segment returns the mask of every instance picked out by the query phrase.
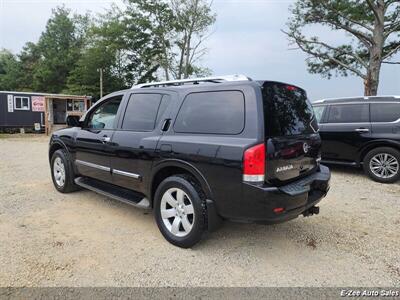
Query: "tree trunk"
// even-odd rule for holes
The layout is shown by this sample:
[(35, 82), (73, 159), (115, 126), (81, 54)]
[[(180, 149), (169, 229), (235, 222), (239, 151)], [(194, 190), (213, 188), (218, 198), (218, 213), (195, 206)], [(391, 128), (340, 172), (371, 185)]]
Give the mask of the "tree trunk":
[(178, 68), (178, 75), (176, 79), (182, 79), (183, 70), (183, 66), (184, 56), (186, 49), (186, 45), (187, 33), (185, 32), (184, 38), (183, 40), (182, 47), (180, 47), (180, 52), (181, 50), (180, 57)]
[(373, 35), (373, 43), (370, 50), (370, 55), (368, 68), (366, 77), (364, 80), (364, 96), (376, 96), (378, 91), (380, 72), (381, 67), (382, 63), (383, 46), (385, 41), (384, 38), (384, 25), (385, 5), (383, 0), (379, 0), (377, 4), (377, 8), (376, 12), (377, 16), (375, 17)]

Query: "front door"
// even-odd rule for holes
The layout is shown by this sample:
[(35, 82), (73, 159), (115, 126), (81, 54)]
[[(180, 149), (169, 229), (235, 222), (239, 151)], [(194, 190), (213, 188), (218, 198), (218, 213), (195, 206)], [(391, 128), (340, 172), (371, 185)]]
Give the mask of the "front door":
[(111, 162), (113, 177), (113, 184), (144, 193), (146, 181), (148, 179), (158, 142), (162, 134), (162, 125), (166, 118), (171, 97), (168, 95), (163, 95), (156, 93), (132, 93), (129, 97), (124, 115), (120, 121), (119, 128), (112, 137), (111, 147), (112, 157)]
[(82, 129), (78, 133), (76, 139), (76, 158), (75, 163), (79, 172), (81, 175), (107, 182), (112, 182), (110, 160), (109, 143), (113, 135), (117, 120), (116, 116), (122, 99), (122, 95), (113, 97), (104, 101), (91, 111), (89, 115), (86, 119)]
[(369, 121), (369, 104), (332, 104), (329, 108), (328, 115), (326, 119), (326, 123), (320, 124), (320, 134), (323, 142), (322, 145), (322, 158), (325, 160), (332, 160), (353, 163), (357, 160), (358, 152), (362, 145), (370, 140), (371, 132), (371, 125)]

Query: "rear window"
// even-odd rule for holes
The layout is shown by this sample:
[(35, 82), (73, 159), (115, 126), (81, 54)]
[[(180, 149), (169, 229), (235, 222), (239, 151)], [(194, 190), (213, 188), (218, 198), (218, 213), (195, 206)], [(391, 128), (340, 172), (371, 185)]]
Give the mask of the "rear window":
[(321, 122), (325, 109), (326, 106), (315, 106), (313, 107), (315, 116), (317, 121), (320, 122)]
[(265, 130), (266, 136), (284, 136), (306, 134), (315, 133), (318, 129), (318, 124), (314, 117), (314, 113), (311, 104), (308, 100), (305, 91), (299, 88), (280, 83), (265, 82), (262, 90), (263, 96), (264, 114)]
[(397, 120), (400, 119), (400, 103), (372, 103), (371, 106), (371, 122), (392, 122)]
[(238, 134), (244, 129), (245, 111), (245, 102), (243, 93), (236, 91), (219, 91), (215, 92), (206, 92), (194, 93), (187, 95), (181, 107), (174, 125), (174, 131), (182, 133), (196, 133), (219, 134)]
[(352, 123), (369, 122), (369, 104), (345, 104), (339, 105), (331, 105), (329, 111), (327, 123)]

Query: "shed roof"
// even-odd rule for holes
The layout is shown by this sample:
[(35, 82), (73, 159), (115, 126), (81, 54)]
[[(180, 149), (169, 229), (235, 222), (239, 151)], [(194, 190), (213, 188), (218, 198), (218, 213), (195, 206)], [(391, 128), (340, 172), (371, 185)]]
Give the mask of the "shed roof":
[(0, 93), (12, 94), (29, 95), (33, 95), (50, 97), (54, 98), (73, 99), (89, 99), (93, 98), (90, 96), (82, 95), (78, 95), (58, 94), (47, 93), (33, 92), (29, 92), (9, 91), (0, 91)]

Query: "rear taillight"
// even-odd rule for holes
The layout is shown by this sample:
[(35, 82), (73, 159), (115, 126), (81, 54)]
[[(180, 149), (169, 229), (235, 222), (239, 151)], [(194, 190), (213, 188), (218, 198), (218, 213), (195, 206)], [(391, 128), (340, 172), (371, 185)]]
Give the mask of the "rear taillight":
[(263, 182), (265, 177), (265, 155), (266, 151), (264, 143), (251, 147), (244, 152), (243, 167), (243, 181), (250, 182)]

